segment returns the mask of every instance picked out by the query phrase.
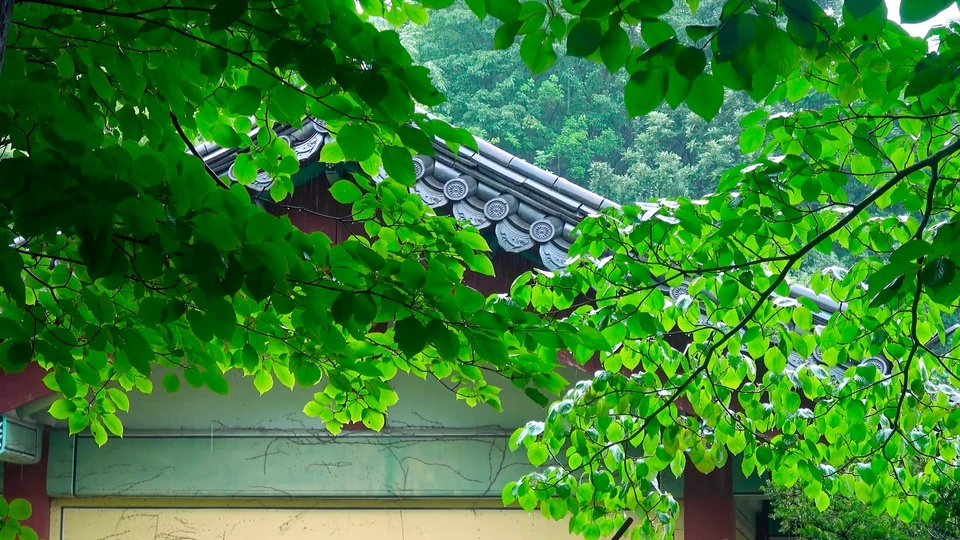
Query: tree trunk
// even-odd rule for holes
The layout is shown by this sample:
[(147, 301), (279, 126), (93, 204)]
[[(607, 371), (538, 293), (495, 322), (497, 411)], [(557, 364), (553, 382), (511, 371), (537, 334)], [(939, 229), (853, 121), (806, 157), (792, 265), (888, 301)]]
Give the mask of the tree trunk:
[(15, 0), (0, 0), (0, 75), (2, 75), (2, 71), (9, 28), (12, 24), (12, 11)]

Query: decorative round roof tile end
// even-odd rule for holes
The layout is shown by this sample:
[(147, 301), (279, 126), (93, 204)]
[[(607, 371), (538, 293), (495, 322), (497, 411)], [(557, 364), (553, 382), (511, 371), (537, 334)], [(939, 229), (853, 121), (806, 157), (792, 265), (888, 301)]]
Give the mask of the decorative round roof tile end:
[(890, 368), (889, 364), (883, 358), (879, 357), (872, 357), (863, 361), (861, 365), (874, 365), (883, 376), (889, 374)]
[(506, 218), (517, 210), (518, 205), (516, 199), (510, 195), (504, 195), (488, 200), (484, 207), (484, 215), (489, 219), (495, 221), (500, 221)]
[(562, 231), (562, 222), (558, 219), (553, 217), (543, 218), (532, 223), (530, 227), (530, 236), (539, 243), (544, 243), (552, 240), (558, 236)]
[(443, 191), (446, 197), (453, 201), (458, 201), (463, 200), (475, 193), (477, 188), (477, 181), (469, 176), (461, 176), (448, 181), (444, 184)]
[(418, 155), (413, 157), (414, 169), (416, 179), (418, 180), (431, 175), (434, 169), (434, 165), (435, 163), (433, 157)]
[(681, 296), (688, 295), (688, 285), (685, 283), (683, 283), (678, 286), (670, 289), (669, 294), (671, 298), (675, 303)]

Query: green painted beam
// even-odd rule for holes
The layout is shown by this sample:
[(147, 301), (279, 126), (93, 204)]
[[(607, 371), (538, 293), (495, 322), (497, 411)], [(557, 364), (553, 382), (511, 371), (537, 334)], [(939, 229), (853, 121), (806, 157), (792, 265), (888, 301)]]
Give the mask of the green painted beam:
[(228, 436), (212, 438), (196, 432), (189, 436), (127, 437), (98, 448), (90, 437), (69, 438), (65, 432), (58, 432), (52, 437), (48, 489), (50, 496), (197, 497), (499, 497), (501, 488), (530, 469), (522, 453), (506, 452), (506, 436), (477, 435), (433, 436), (426, 434), (402, 437), (378, 434), (352, 434), (335, 438), (323, 434), (313, 437)]

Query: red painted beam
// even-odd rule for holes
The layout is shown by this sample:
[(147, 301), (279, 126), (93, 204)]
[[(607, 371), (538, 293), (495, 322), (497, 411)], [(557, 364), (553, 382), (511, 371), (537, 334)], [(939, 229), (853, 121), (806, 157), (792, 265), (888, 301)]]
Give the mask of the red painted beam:
[(708, 474), (703, 474), (688, 462), (683, 478), (683, 506), (684, 536), (685, 540), (736, 540), (736, 512), (733, 485), (733, 472), (732, 459), (728, 459), (724, 467), (715, 470)]
[(19, 498), (28, 500), (32, 506), (32, 513), (30, 518), (21, 523), (33, 528), (41, 539), (50, 538), (51, 499), (47, 494), (47, 484), (49, 429), (44, 429), (42, 455), (40, 462), (32, 465), (24, 465), (9, 463), (3, 463), (3, 497), (8, 501)]
[(22, 372), (11, 374), (0, 373), (0, 414), (44, 397), (53, 392), (41, 381), (47, 372), (34, 362), (30, 362)]

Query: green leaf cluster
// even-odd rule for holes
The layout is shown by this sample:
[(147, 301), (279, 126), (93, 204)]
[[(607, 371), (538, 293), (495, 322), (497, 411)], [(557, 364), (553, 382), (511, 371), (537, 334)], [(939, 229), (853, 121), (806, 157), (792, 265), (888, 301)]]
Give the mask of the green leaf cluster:
[(32, 510), (30, 502), (24, 499), (13, 499), (9, 501), (0, 496), (0, 539), (7, 540), (37, 540), (38, 536), (34, 529), (21, 523), (31, 516)]

